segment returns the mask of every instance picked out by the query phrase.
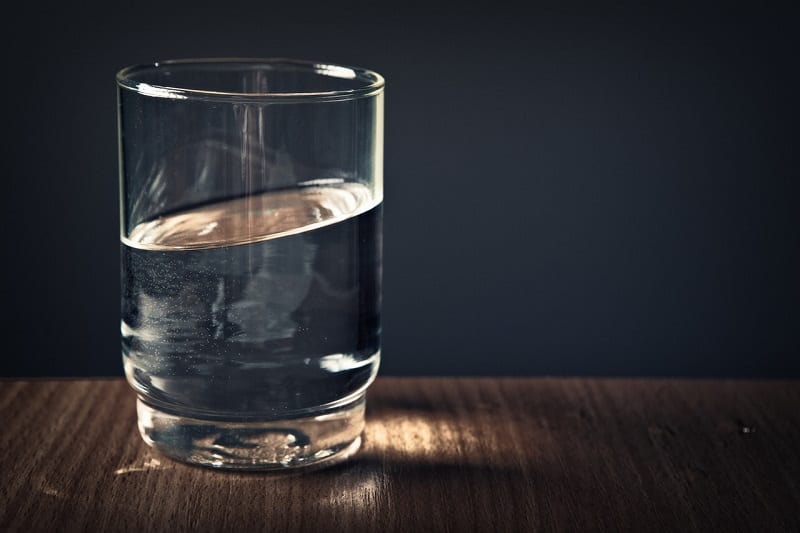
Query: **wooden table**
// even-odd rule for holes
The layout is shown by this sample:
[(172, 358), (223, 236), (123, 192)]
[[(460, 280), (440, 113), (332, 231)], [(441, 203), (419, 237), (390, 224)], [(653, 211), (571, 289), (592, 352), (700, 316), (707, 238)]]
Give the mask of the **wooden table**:
[(0, 531), (110, 530), (283, 531), (514, 531), (539, 530), (800, 531), (800, 382), (615, 379), (546, 379), (379, 378), (369, 391), (367, 427), (362, 451), (348, 463), (308, 473), (248, 474), (221, 472), (180, 464), (159, 455), (145, 445), (137, 434), (133, 393), (121, 379), (0, 381)]

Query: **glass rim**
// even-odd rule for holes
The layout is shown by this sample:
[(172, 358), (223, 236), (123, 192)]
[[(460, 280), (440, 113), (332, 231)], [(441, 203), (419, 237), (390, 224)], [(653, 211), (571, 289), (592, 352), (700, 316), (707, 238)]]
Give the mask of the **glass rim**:
[[(350, 100), (377, 95), (383, 92), (385, 85), (384, 77), (374, 71), (364, 68), (307, 60), (280, 57), (268, 58), (195, 58), (163, 60), (129, 66), (117, 71), (116, 80), (119, 87), (136, 92), (144, 96), (183, 100), (255, 101), (262, 102), (330, 101)], [(136, 80), (136, 76), (146, 72), (151, 73), (162, 67), (181, 65), (211, 66), (225, 64), (234, 65), (247, 63), (262, 66), (269, 66), (276, 70), (291, 69), (305, 71), (316, 75), (364, 82), (363, 86), (352, 88), (326, 91), (272, 92), (232, 92), (190, 88), (146, 83)]]

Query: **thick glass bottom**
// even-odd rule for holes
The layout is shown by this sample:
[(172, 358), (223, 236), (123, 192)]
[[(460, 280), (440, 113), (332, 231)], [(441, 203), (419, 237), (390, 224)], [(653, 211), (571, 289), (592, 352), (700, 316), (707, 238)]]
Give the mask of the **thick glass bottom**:
[(352, 402), (320, 414), (293, 419), (262, 421), (228, 421), (201, 419), (163, 411), (139, 396), (137, 404), (139, 430), (146, 443), (168, 456), (184, 462), (220, 469), (245, 470), (281, 470), (315, 465), (326, 466), (338, 463), (353, 455), (359, 449), (364, 425), (365, 397), (363, 393)]

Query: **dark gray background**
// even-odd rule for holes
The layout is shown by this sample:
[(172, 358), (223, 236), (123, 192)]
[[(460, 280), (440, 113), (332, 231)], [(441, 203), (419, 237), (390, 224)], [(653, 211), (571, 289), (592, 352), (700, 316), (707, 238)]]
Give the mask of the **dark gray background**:
[(5, 15), (3, 80), (3, 340), (0, 375), (121, 375), (119, 344), (119, 270), (115, 71), (130, 64), (170, 58), (214, 56), (285, 56), (370, 67), (387, 77), (386, 148), (384, 374), (478, 374), (800, 376), (799, 253), (796, 110), (796, 17), (763, 7), (740, 12), (710, 8), (632, 8), (613, 3), (589, 7), (532, 5), (525, 11), (506, 11), (496, 4), (450, 7), (372, 3), (281, 6), (272, 3), (160, 4), (63, 5), (50, 10), (29, 1), (18, 16)]

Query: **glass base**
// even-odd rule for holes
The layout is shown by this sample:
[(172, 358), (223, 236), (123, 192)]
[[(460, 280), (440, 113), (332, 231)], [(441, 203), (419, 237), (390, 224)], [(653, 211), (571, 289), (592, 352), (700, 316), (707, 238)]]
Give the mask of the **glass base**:
[(139, 431), (146, 443), (168, 456), (184, 462), (220, 469), (245, 470), (279, 470), (316, 465), (326, 466), (338, 463), (353, 455), (359, 449), (364, 425), (365, 398), (363, 394), (352, 402), (317, 415), (300, 418), (270, 421), (226, 421), (201, 419), (165, 412), (139, 397), (137, 405)]

